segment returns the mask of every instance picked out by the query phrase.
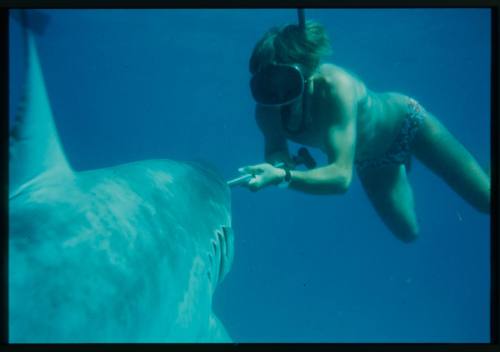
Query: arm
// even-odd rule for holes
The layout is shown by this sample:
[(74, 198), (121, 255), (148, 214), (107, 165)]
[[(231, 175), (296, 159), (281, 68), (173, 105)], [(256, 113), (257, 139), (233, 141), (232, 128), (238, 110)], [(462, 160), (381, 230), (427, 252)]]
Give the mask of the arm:
[(326, 151), (329, 165), (306, 171), (291, 170), (291, 177), (290, 188), (307, 193), (316, 194), (336, 194), (345, 193), (349, 187), (352, 179), (352, 171), (355, 153), (356, 131), (356, 114), (357, 114), (354, 90), (348, 82), (339, 86), (336, 90), (330, 89), (330, 99), (327, 128), (325, 138)]
[[(347, 83), (347, 88), (334, 90), (329, 88), (329, 101), (327, 114), (328, 118), (325, 129), (325, 143), (329, 165), (307, 171), (291, 170), (290, 188), (306, 193), (315, 194), (337, 194), (344, 193), (351, 184), (353, 163), (355, 152), (356, 124), (356, 96)], [(260, 164), (239, 169), (243, 173), (249, 173), (257, 176), (249, 181), (248, 186), (252, 191), (256, 191), (268, 185), (280, 183), (285, 177), (285, 171), (268, 164)], [(280, 141), (277, 139), (270, 139), (270, 141)]]

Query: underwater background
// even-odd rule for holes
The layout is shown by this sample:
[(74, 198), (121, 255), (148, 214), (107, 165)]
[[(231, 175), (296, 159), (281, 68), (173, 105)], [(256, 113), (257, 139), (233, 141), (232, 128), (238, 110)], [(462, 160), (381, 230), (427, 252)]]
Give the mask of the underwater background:
[[(415, 159), (410, 173), (421, 230), (420, 238), (412, 244), (400, 243), (377, 217), (356, 176), (349, 191), (343, 196), (316, 196), (270, 187), (254, 194), (243, 188), (232, 189), (232, 212), (235, 235), (235, 257), (232, 269), (214, 295), (214, 310), (235, 342), (489, 342), (490, 296), (490, 217), (477, 212)], [(263, 161), (263, 139), (253, 118), (254, 104), (249, 91), (248, 59), (257, 40), (272, 26), (296, 22), (296, 9), (235, 9), (117, 10), (37, 10), (48, 24), (36, 35), (38, 50), (59, 135), (70, 163), (76, 171), (99, 168), (143, 159), (164, 158), (182, 161), (203, 160), (213, 165), (226, 180), (237, 176), (237, 167)], [(415, 98), (428, 110), (436, 115), (487, 169), (490, 158), (490, 9), (305, 9), (306, 18), (324, 23), (332, 42), (333, 54), (326, 59), (356, 73), (372, 91), (400, 91)], [(10, 16), (10, 122), (21, 95), (24, 76), (24, 53), (20, 24)], [(321, 165), (327, 160), (319, 152), (309, 149)], [(291, 152), (299, 147), (290, 143)]]

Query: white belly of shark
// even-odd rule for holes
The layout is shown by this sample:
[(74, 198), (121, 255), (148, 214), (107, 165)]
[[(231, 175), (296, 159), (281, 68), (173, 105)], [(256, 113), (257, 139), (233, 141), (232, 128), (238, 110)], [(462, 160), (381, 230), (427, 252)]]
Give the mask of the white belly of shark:
[(148, 160), (97, 170), (74, 172), (67, 162), (57, 136), (32, 34), (27, 31), (28, 70), (24, 101), (10, 136), (9, 185), (9, 342), (218, 342), (231, 340), (212, 310), (212, 296), (217, 285), (229, 271), (233, 257), (233, 238), (230, 214), (230, 194), (225, 182), (213, 172), (199, 165), (168, 160)]

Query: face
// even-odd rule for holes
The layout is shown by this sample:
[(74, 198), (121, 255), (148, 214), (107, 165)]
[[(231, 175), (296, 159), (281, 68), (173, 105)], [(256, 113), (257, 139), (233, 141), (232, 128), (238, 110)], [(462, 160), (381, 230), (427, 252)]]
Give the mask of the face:
[(252, 78), (250, 83), (252, 94), (257, 103), (267, 106), (279, 106), (288, 105), (299, 99), (302, 94), (304, 86), (304, 79), (299, 68), (292, 65), (270, 64), (255, 74)]

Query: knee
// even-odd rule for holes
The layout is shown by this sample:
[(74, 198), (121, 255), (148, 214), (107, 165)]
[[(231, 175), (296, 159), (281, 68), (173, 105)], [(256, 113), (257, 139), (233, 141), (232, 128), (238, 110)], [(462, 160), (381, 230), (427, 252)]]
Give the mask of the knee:
[(490, 214), (490, 203), (485, 203), (478, 206), (475, 208), (480, 212), (484, 214)]
[(398, 239), (404, 243), (410, 244), (417, 240), (419, 236), (419, 228), (418, 224), (414, 223), (415, 224), (408, 224), (403, 227), (400, 228), (395, 231), (395, 234)]
[(489, 188), (486, 192), (482, 192), (484, 193), (481, 199), (477, 202), (476, 201), (475, 208), (480, 212), (486, 214), (490, 214), (490, 198), (491, 196)]

